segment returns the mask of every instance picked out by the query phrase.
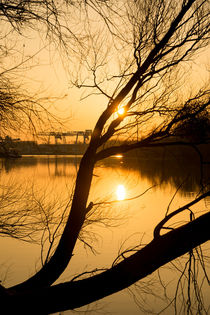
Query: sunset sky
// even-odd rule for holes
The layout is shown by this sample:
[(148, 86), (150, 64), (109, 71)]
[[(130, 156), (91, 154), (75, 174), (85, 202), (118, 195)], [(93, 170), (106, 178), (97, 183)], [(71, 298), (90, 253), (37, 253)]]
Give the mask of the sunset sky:
[[(59, 47), (56, 42), (49, 42), (43, 35), (31, 30), (28, 33), (27, 29), (24, 37), (14, 33), (15, 53), (11, 59), (7, 59), (7, 63), (12, 67), (19, 64), (23, 60), (27, 60), (29, 56), (34, 56), (18, 68), (18, 84), (21, 83), (22, 87), (31, 93), (41, 94), (39, 96), (48, 96), (54, 98), (51, 102), (53, 105), (51, 109), (58, 117), (68, 118), (66, 125), (66, 130), (78, 130), (93, 129), (96, 122), (99, 116), (107, 104), (107, 98), (103, 96), (93, 95), (83, 99), (87, 94), (91, 94), (92, 89), (79, 89), (71, 85), (71, 75), (82, 76), (86, 78), (91, 77), (91, 73), (87, 71), (86, 75), (83, 75), (84, 68), (81, 67), (81, 72), (79, 72), (79, 61), (72, 60), (77, 54), (77, 46), (73, 54), (59, 51)], [(189, 72), (186, 76), (183, 89), (193, 90), (198, 89), (209, 80), (209, 51), (203, 51), (201, 55), (197, 55), (191, 63), (182, 66)], [(114, 50), (109, 47), (108, 41), (101, 39), (96, 39), (99, 43), (103, 42), (103, 46), (99, 46), (99, 53), (96, 57), (101, 55), (106, 57), (107, 67), (103, 68), (108, 72), (104, 75), (117, 75), (120, 70), (121, 54), (125, 54), (121, 49), (117, 57), (114, 53)], [(116, 83), (108, 87), (110, 94), (115, 90)], [(99, 32), (102, 27), (100, 23), (96, 24), (93, 24)], [(133, 54), (132, 47), (130, 52), (124, 52), (128, 56)], [(87, 58), (87, 62), (92, 61), (91, 54)], [(99, 81), (104, 78), (100, 78), (101, 72), (99, 76)], [(94, 52), (95, 47), (91, 48)], [(84, 61), (86, 56), (84, 55)]]
[[(107, 104), (107, 99), (103, 96), (98, 96), (92, 95), (82, 101), (83, 95), (89, 94), (87, 89), (80, 89), (71, 86), (68, 70), (64, 67), (69, 64), (67, 60), (66, 65), (62, 62), (62, 57), (57, 53), (53, 56), (53, 60), (51, 60), (50, 52), (46, 50), (38, 55), (40, 65), (37, 66), (26, 72), (23, 82), (27, 84), (32, 90), (41, 91), (43, 96), (44, 94), (62, 98), (53, 101), (54, 111), (59, 117), (70, 118), (66, 128), (70, 130), (78, 130), (93, 129), (94, 126), (99, 116)], [(201, 87), (208, 79), (209, 74), (208, 69), (209, 68), (208, 51), (204, 51), (202, 55), (197, 58), (191, 65), (192, 74), (185, 86), (189, 86), (197, 88), (200, 84)]]

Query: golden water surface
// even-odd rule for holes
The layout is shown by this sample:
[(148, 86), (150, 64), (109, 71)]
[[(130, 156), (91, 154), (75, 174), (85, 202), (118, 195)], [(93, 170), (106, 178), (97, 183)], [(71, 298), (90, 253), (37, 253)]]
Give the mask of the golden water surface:
[[(138, 244), (145, 244), (152, 239), (152, 233), (155, 226), (164, 216), (167, 211), (172, 211), (192, 200), (199, 189), (200, 179), (193, 166), (176, 165), (172, 168), (160, 163), (130, 159), (125, 159), (120, 155), (98, 164), (95, 168), (89, 200), (96, 204), (95, 212), (80, 234), (85, 242), (78, 242), (70, 266), (61, 277), (62, 281), (67, 280), (78, 273), (95, 269), (110, 267), (120, 251), (130, 248)], [(77, 171), (79, 166), (80, 157), (66, 156), (25, 156), (17, 160), (0, 160), (1, 170), (1, 196), (6, 196), (10, 192), (10, 202), (4, 201), (5, 197), (1, 199), (2, 208), (0, 216), (12, 224), (16, 224), (17, 234), (13, 231), (14, 237), (4, 237), (0, 238), (1, 253), (0, 258), (1, 271), (0, 278), (3, 284), (7, 286), (13, 285), (25, 279), (40, 267), (41, 243), (48, 238), (46, 221), (53, 232), (71, 196)], [(142, 304), (147, 313), (151, 310), (156, 314), (167, 305), (168, 301), (163, 298), (164, 293), (156, 274), (140, 282), (140, 290), (132, 286), (132, 291), (125, 290), (91, 305), (87, 308), (94, 314), (100, 311), (118, 315), (123, 314), (144, 314)], [(172, 296), (179, 272), (170, 264), (160, 270), (161, 281), (168, 285), (167, 294)], [(175, 221), (171, 221), (172, 227), (189, 220), (189, 213), (186, 212)], [(198, 215), (207, 210), (208, 202), (202, 202), (193, 208)], [(18, 222), (27, 222), (27, 229), (22, 227)], [(17, 220), (11, 219), (11, 213), (16, 214)], [(163, 314), (172, 314), (169, 307)], [(43, 258), (49, 241), (45, 241), (45, 246)], [(32, 198), (33, 202), (34, 212), (30, 208)], [(134, 294), (139, 303), (134, 303)], [(18, 240), (14, 236), (19, 236), (23, 240)], [(37, 230), (31, 232), (30, 227)], [(42, 225), (37, 221), (42, 219)], [(27, 218), (23, 221), (23, 214)], [(204, 294), (208, 295), (207, 288)], [(157, 297), (161, 294), (162, 300)], [(81, 310), (87, 310), (86, 306)], [(70, 310), (64, 314), (70, 314)], [(9, 190), (8, 187), (14, 187)]]

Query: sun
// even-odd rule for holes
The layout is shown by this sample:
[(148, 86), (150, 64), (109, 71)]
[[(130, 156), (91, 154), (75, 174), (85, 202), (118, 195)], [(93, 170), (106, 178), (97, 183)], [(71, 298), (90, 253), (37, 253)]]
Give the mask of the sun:
[(125, 113), (125, 109), (122, 107), (118, 109), (118, 113), (119, 115), (123, 115)]
[(116, 190), (117, 200), (124, 200), (126, 195), (126, 191), (124, 185), (118, 185)]

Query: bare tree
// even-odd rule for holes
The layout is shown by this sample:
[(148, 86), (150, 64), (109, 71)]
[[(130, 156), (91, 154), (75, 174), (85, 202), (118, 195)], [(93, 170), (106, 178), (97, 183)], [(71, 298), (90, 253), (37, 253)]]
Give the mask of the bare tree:
[[(204, 0), (162, 1), (149, 1), (124, 1), (119, 11), (116, 3), (109, 1), (85, 1), (85, 17), (92, 10), (103, 20), (109, 32), (108, 40), (117, 48), (119, 59), (123, 50), (124, 56), (118, 75), (114, 74), (101, 79), (107, 53), (100, 55), (101, 49), (94, 45), (95, 41), (99, 41), (99, 36), (91, 35), (93, 29), (87, 21), (86, 25), (88, 33), (87, 48), (90, 52), (85, 61), (87, 71), (92, 73), (92, 80), (77, 79), (76, 83), (78, 87), (93, 88), (93, 92), (103, 94), (108, 100), (106, 108), (99, 118), (93, 131), (90, 143), (80, 163), (71, 205), (65, 227), (55, 251), (38, 272), (27, 280), (8, 289), (1, 288), (2, 302), (2, 308), (11, 313), (17, 309), (26, 314), (29, 306), (33, 305), (32, 313), (40, 312), (47, 313), (77, 308), (97, 300), (127, 287), (150, 274), (165, 264), (186, 253), (190, 252), (190, 265), (192, 260), (192, 250), (210, 239), (209, 224), (210, 214), (206, 213), (197, 218), (190, 217), (189, 223), (177, 227), (163, 235), (159, 232), (168, 228), (167, 224), (170, 218), (191, 207), (210, 195), (206, 185), (204, 185), (198, 197), (181, 208), (171, 213), (166, 212), (165, 218), (154, 229), (154, 238), (150, 243), (133, 253), (128, 258), (121, 254), (122, 261), (116, 260), (111, 268), (97, 274), (81, 280), (77, 278), (65, 283), (53, 285), (69, 264), (77, 241), (90, 213), (94, 213), (100, 205), (94, 200), (88, 203), (88, 199), (94, 170), (96, 162), (118, 153), (124, 153), (136, 148), (153, 147), (180, 144), (187, 144), (182, 141), (173, 138), (175, 130), (178, 124), (198, 115), (209, 107), (209, 89), (201, 89), (189, 97), (178, 98), (180, 73), (183, 62), (189, 61), (199, 49), (207, 46), (209, 37), (209, 13), (208, 2)], [(115, 137), (126, 133), (133, 139), (132, 143), (128, 142), (118, 145), (110, 145), (110, 140)], [(133, 136), (136, 126), (140, 129), (141, 135)], [(191, 108), (190, 114), (186, 109)], [(111, 88), (108, 84), (111, 79)]]
[[(36, 131), (41, 129), (45, 126), (53, 127), (61, 123), (61, 118), (58, 119), (51, 109), (53, 103), (62, 97), (61, 95), (57, 96), (47, 96), (47, 92), (40, 89), (37, 91), (28, 91), (28, 87), (24, 86), (23, 79), (28, 70), (39, 65), (39, 56), (42, 51), (51, 45), (61, 49), (65, 52), (66, 43), (76, 39), (76, 35), (72, 33), (70, 28), (67, 28), (66, 20), (68, 16), (68, 8), (72, 4), (65, 1), (58, 3), (54, 1), (18, 1), (1, 1), (0, 8), (0, 22), (1, 26), (0, 37), (0, 58), (1, 62), (0, 69), (0, 80), (1, 84), (0, 93), (0, 114), (1, 128), (0, 135), (2, 138), (6, 135), (12, 135), (12, 132), (19, 130), (29, 132), (34, 135)], [(25, 41), (29, 40), (33, 32), (42, 42), (41, 47), (34, 51), (32, 50), (28, 52), (25, 46)]]

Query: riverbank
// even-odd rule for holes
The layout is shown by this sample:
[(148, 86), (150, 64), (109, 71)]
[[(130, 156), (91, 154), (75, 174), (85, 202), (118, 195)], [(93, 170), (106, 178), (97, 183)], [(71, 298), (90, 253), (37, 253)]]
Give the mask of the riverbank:
[[(17, 152), (19, 156), (26, 155), (83, 155), (88, 145), (86, 144), (37, 144), (36, 142), (32, 141), (20, 141), (18, 142), (14, 142), (11, 144), (10, 151)], [(8, 157), (5, 154), (0, 157)], [(1, 152), (4, 153), (6, 152)]]

